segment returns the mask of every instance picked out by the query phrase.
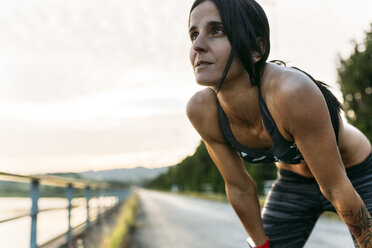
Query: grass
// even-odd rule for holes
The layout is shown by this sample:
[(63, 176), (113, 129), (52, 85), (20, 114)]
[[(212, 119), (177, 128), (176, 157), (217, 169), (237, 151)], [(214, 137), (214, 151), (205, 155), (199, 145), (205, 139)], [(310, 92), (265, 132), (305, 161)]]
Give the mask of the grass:
[(103, 241), (102, 248), (121, 248), (125, 247), (131, 231), (135, 224), (135, 218), (138, 212), (138, 195), (139, 194), (135, 193), (128, 198), (124, 203), (120, 210), (116, 226), (112, 231), (110, 235)]

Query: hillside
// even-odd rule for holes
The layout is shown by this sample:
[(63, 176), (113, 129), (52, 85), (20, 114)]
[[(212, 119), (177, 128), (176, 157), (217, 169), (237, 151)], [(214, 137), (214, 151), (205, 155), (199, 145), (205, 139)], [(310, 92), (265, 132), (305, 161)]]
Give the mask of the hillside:
[(78, 174), (82, 177), (97, 180), (101, 180), (115, 182), (131, 182), (136, 183), (156, 178), (159, 175), (168, 171), (169, 167), (155, 168), (151, 169), (143, 167), (138, 167), (131, 169), (117, 169), (97, 171), (87, 171)]

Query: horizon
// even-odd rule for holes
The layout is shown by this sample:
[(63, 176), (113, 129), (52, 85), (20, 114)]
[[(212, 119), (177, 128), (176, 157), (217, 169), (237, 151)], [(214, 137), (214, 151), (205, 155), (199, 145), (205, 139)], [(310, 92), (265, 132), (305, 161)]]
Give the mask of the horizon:
[[(126, 167), (118, 168), (109, 168), (101, 170), (95, 170), (77, 171), (61, 171), (49, 172), (41, 175), (54, 174), (63, 174), (74, 173), (79, 174), (87, 172), (99, 172), (106, 171), (123, 170), (127, 170), (142, 169), (146, 169), (150, 170), (157, 169), (162, 169), (164, 168), (176, 166), (177, 164), (174, 165), (158, 167), (149, 167), (139, 166), (131, 168), (124, 168)], [(35, 174), (33, 175), (38, 175), (36, 174)]]

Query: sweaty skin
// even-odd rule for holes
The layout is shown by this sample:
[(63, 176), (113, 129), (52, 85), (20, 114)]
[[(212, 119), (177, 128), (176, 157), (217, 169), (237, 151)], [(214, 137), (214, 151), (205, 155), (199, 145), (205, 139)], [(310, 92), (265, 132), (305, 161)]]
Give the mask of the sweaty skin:
[[(219, 128), (217, 113), (217, 97), (229, 120), (232, 132), (239, 143), (250, 148), (266, 149), (272, 147), (273, 142), (263, 125), (257, 87), (251, 84), (249, 75), (235, 56), (220, 92), (216, 94), (220, 79), (226, 65), (231, 48), (231, 44), (224, 32), (219, 13), (213, 2), (205, 1), (198, 5), (190, 14), (189, 33), (192, 44), (190, 51), (190, 59), (197, 83), (207, 87), (194, 95), (188, 102), (186, 111), (191, 122), (205, 142), (208, 151), (225, 181), (227, 197), (249, 235), (258, 246), (264, 244), (266, 239), (262, 223), (258, 201), (254, 183), (245, 169), (243, 161), (224, 139)], [(371, 145), (365, 136), (355, 128), (340, 120), (339, 140), (337, 144), (326, 103), (321, 91), (310, 78), (295, 69), (283, 67), (267, 62), (260, 82), (262, 95), (271, 114), (282, 136), (289, 141), (295, 141), (306, 162), (295, 165), (276, 163), (279, 168), (289, 170), (306, 177), (314, 177), (325, 197), (330, 201), (356, 238), (362, 248), (372, 247), (372, 220), (361, 198), (356, 192), (347, 176), (344, 168), (355, 165), (363, 161), (371, 151)], [(257, 53), (252, 53), (256, 62), (261, 59)]]
[[(361, 163), (366, 156), (370, 153), (371, 146), (367, 138), (357, 129), (353, 126), (348, 123), (344, 122), (340, 122), (339, 137), (338, 147), (339, 147), (341, 157), (345, 168)], [(313, 177), (312, 173), (306, 163), (305, 161), (304, 163), (293, 165), (281, 163), (276, 163), (277, 167), (282, 169), (289, 170), (293, 172), (301, 175), (305, 177)]]
[[(347, 168), (360, 163), (370, 154), (371, 150), (371, 145), (368, 139), (356, 128), (340, 118), (339, 128), (338, 145), (337, 143), (344, 167)], [(309, 168), (306, 162), (297, 165), (281, 163), (276, 163), (277, 167), (282, 169), (289, 170), (293, 172), (309, 178), (314, 177)], [(270, 102), (269, 96), (267, 94), (264, 97), (269, 109), (270, 113), (272, 113), (274, 119), (277, 124), (282, 123), (281, 116), (275, 114), (275, 106), (270, 106), (269, 102)], [(281, 77), (277, 74), (283, 73), (279, 70), (284, 70), (284, 73), (289, 72), (297, 73), (293, 69), (289, 68), (284, 68), (274, 65), (274, 67), (278, 67), (274, 70), (272, 77)], [(280, 131), (284, 138), (290, 141), (294, 141), (293, 137), (290, 133), (286, 132), (285, 128), (278, 126)], [(271, 90), (270, 87), (265, 87), (265, 83), (262, 84), (269, 92)], [(313, 118), (317, 118), (316, 111)], [(271, 64), (266, 67), (270, 70)], [(275, 72), (276, 69), (280, 72)], [(322, 142), (321, 140), (318, 142)]]

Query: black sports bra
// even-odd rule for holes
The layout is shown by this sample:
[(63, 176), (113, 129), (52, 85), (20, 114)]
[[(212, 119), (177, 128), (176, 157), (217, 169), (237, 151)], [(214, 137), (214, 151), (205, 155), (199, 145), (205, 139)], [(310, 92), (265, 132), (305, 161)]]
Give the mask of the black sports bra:
[[(255, 163), (278, 162), (290, 164), (299, 164), (304, 160), (302, 155), (294, 142), (291, 142), (287, 140), (282, 136), (277, 127), (265, 103), (261, 93), (260, 87), (258, 86), (259, 101), (263, 120), (265, 128), (271, 137), (274, 143), (272, 147), (268, 149), (259, 149), (246, 147), (238, 142), (234, 136), (231, 129), (228, 118), (217, 99), (218, 111), (218, 118), (220, 129), (225, 139), (238, 153), (243, 159), (250, 163)], [(335, 128), (336, 123), (332, 123), (337, 138), (338, 128)]]

